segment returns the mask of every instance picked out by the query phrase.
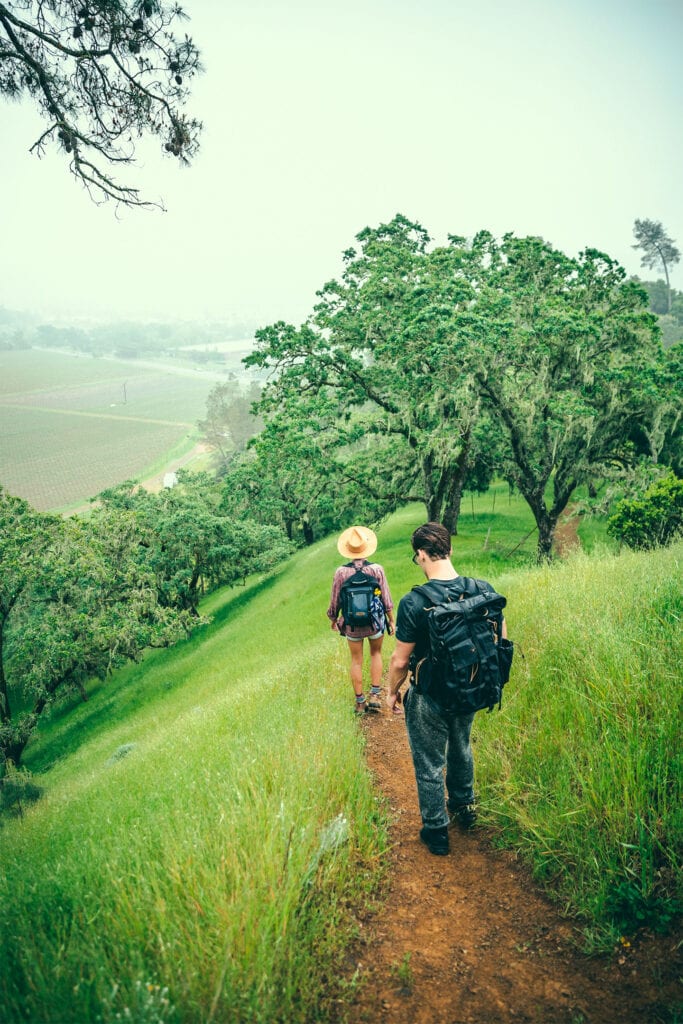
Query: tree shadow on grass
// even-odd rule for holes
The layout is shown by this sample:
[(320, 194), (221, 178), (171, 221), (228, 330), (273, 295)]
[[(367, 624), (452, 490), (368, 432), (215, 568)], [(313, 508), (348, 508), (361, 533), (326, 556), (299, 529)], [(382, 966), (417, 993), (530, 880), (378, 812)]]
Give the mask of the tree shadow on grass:
[(183, 680), (179, 677), (175, 680), (160, 678), (151, 685), (148, 677), (152, 669), (160, 670), (168, 659), (192, 656), (192, 652), (248, 607), (255, 598), (271, 589), (278, 577), (277, 572), (246, 585), (242, 593), (236, 596), (231, 593), (211, 614), (211, 620), (171, 647), (159, 650), (148, 649), (139, 663), (125, 665), (106, 680), (92, 680), (88, 688), (88, 702), (74, 694), (59, 702), (40, 725), (28, 745), (22, 763), (35, 774), (43, 774), (76, 753), (82, 744), (95, 738), (115, 723), (119, 726), (136, 713), (147, 706), (161, 700), (169, 692), (183, 685)]

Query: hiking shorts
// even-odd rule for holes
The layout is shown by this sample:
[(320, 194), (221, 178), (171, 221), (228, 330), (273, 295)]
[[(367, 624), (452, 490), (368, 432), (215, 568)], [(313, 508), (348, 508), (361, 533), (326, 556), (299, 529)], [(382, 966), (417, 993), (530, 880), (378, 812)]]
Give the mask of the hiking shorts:
[(371, 640), (380, 639), (383, 635), (384, 631), (383, 630), (367, 636), (360, 637), (345, 635), (346, 639), (352, 642), (361, 642), (366, 639)]

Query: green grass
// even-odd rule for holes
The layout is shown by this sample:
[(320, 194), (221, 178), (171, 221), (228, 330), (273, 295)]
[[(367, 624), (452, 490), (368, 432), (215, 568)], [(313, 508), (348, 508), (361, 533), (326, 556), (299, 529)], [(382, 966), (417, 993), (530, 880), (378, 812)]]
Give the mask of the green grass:
[(666, 928), (683, 903), (678, 855), (683, 834), (683, 759), (681, 755), (681, 666), (683, 662), (683, 545), (646, 555), (630, 553), (574, 556), (564, 565), (525, 572), (503, 580), (503, 589), (509, 599), (509, 626), (518, 646), (517, 661), (500, 718), (477, 717), (480, 781), (485, 819), (499, 828), (502, 843), (517, 847), (536, 875), (584, 921), (597, 943), (609, 945), (621, 933), (631, 933), (639, 927)]
[[(45, 797), (23, 820), (6, 828), (0, 928), (14, 940), (3, 948), (0, 996), (8, 1020), (75, 1021), (109, 1019), (138, 998), (136, 984), (167, 987), (181, 1020), (295, 1021), (309, 1019), (312, 1007), (324, 1017), (341, 937), (353, 927), (347, 903), (370, 893), (377, 880), (384, 841), (381, 814), (362, 756), (362, 737), (342, 695), (343, 653), (312, 610), (317, 603), (306, 586), (308, 551), (277, 580), (213, 599), (214, 624), (173, 652), (157, 652), (122, 674), (115, 686), (96, 688), (89, 702), (53, 720), (27, 759), (47, 789)], [(290, 634), (294, 608), (302, 611), (301, 645), (282, 642)]]
[[(7, 820), (0, 834), (0, 932), (0, 1000), (6, 1022), (111, 1022), (128, 1007), (134, 1021), (285, 1022), (337, 1019), (352, 969), (341, 967), (355, 930), (353, 911), (377, 897), (387, 840), (383, 809), (365, 765), (362, 732), (353, 716), (346, 651), (324, 617), (332, 574), (339, 561), (333, 537), (297, 554), (273, 575), (206, 600), (213, 621), (176, 649), (152, 652), (105, 684), (93, 685), (89, 701), (56, 710), (28, 748), (26, 762), (45, 795), (19, 819)], [(519, 648), (501, 713), (476, 716), (475, 751), (482, 818), (498, 841), (518, 850), (533, 872), (602, 944), (642, 923), (659, 927), (672, 914), (681, 878), (673, 853), (681, 842), (680, 685), (683, 546), (648, 555), (602, 553), (542, 569), (529, 566), (535, 541), (510, 553), (533, 526), (522, 502), (500, 490), (465, 506), (453, 552), (458, 571), (488, 577), (508, 598), (508, 623)], [(410, 532), (425, 519), (420, 506), (409, 506), (382, 524), (377, 560), (385, 565), (395, 600), (421, 579), (411, 560)]]

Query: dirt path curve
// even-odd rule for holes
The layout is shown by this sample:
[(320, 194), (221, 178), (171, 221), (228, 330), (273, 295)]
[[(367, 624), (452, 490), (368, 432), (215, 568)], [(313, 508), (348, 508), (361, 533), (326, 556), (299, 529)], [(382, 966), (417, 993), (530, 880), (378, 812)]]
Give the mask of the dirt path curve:
[(369, 912), (360, 922), (361, 940), (350, 953), (348, 967), (368, 979), (348, 1014), (352, 1024), (592, 1024), (667, 1024), (676, 1019), (666, 1008), (682, 998), (680, 940), (645, 937), (607, 958), (586, 958), (572, 945), (573, 927), (535, 888), (528, 875), (511, 854), (492, 849), (485, 828), (466, 835), (453, 830), (449, 857), (433, 857), (417, 839), (420, 825), (411, 760), (403, 720), (382, 715), (366, 715), (361, 725), (367, 734), (369, 764), (389, 804), (393, 818), (387, 902), (376, 916)]
[(568, 505), (558, 522), (555, 532), (554, 541), (554, 549), (556, 554), (560, 557), (564, 557), (574, 550), (580, 547), (580, 541), (578, 535), (578, 518), (574, 513), (575, 505)]
[(140, 486), (152, 493), (157, 493), (162, 490), (164, 478), (167, 474), (175, 473), (178, 469), (183, 468), (191, 463), (204, 454), (212, 450), (212, 446), (205, 442), (198, 442), (191, 450), (182, 456), (168, 463), (162, 471), (154, 476), (140, 482)]

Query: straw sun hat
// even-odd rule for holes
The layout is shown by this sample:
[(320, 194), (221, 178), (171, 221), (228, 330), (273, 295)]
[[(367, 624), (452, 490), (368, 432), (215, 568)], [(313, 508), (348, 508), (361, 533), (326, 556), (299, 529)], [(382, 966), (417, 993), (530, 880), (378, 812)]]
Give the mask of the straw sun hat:
[(377, 547), (377, 538), (374, 532), (368, 528), (361, 526), (353, 526), (344, 531), (340, 536), (337, 543), (338, 550), (344, 556), (352, 559), (365, 557), (374, 553)]

